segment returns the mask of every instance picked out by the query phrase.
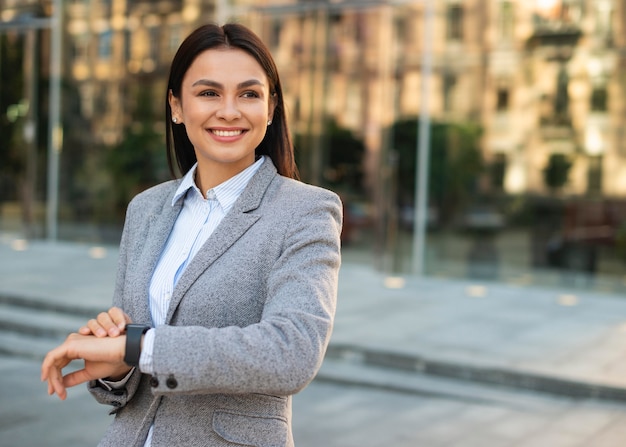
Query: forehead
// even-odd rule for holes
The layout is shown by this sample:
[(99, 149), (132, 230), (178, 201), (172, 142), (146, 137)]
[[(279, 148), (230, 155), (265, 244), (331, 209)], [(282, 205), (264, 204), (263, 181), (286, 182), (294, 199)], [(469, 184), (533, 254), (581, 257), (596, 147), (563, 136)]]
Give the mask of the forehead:
[(198, 55), (189, 67), (183, 79), (183, 84), (192, 84), (200, 79), (208, 79), (217, 81), (226, 84), (230, 82), (233, 83), (255, 79), (267, 85), (267, 75), (255, 58), (243, 50), (235, 48), (217, 48), (206, 50)]

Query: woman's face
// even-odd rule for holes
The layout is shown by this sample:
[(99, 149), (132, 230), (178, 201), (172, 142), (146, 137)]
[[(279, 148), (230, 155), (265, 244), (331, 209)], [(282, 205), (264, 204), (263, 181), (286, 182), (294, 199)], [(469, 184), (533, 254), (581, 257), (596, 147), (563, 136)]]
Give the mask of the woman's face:
[(268, 123), (272, 118), (275, 105), (274, 99), (270, 94), (270, 88), (266, 74), (258, 62), (242, 49), (220, 48), (205, 51), (199, 54), (190, 66), (182, 81), (180, 97), (174, 97), (170, 91), (169, 99), (172, 112), (172, 119), (176, 119), (178, 124), (184, 124), (189, 138), (194, 147), (198, 162), (197, 181), (199, 187), (210, 188), (240, 172), (255, 162), (255, 149), (264, 138)]

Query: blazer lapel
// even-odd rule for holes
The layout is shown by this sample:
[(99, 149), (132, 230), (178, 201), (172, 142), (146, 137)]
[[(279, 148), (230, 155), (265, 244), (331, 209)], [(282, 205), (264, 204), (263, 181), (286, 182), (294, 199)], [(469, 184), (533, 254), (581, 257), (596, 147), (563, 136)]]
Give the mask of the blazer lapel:
[(173, 188), (169, 193), (165, 195), (161, 208), (156, 210), (148, 216), (148, 229), (141, 257), (142, 263), (136, 266), (139, 270), (137, 276), (142, 284), (134, 290), (138, 291), (134, 301), (139, 304), (137, 310), (143, 321), (152, 321), (149, 305), (149, 299), (148, 294), (150, 283), (152, 276), (167, 240), (175, 222), (182, 208), (182, 201), (177, 202), (173, 207), (171, 204), (172, 198), (178, 186), (179, 182), (175, 182)]
[(259, 170), (250, 181), (230, 211), (223, 219), (204, 245), (189, 264), (176, 285), (170, 304), (166, 318), (166, 324), (169, 324), (174, 313), (184, 295), (189, 288), (208, 267), (231, 247), (262, 215), (257, 213), (250, 213), (258, 208), (265, 193), (273, 178), (278, 174), (269, 157), (267, 157)]

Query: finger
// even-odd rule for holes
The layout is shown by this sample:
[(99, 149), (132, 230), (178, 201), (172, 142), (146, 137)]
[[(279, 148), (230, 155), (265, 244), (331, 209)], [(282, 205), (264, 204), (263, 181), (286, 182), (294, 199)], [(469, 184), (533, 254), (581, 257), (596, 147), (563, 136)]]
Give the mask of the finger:
[(126, 325), (132, 322), (131, 318), (120, 308), (116, 307), (112, 307), (108, 312), (114, 322), (120, 331), (124, 330)]
[(114, 337), (118, 336), (121, 332), (116, 322), (111, 314), (112, 309), (107, 312), (102, 312), (98, 315), (96, 320), (99, 325), (109, 336)]
[(68, 374), (63, 377), (63, 384), (65, 388), (69, 388), (80, 384), (85, 383), (91, 380), (95, 380), (95, 378), (90, 376), (88, 372), (84, 369), (81, 369)]
[(69, 352), (68, 345), (71, 344), (71, 340), (76, 334), (70, 334), (64, 343), (47, 353), (42, 362), (41, 369), (41, 379), (42, 381), (50, 379), (56, 371), (60, 371), (72, 361), (76, 356), (72, 357)]
[(108, 334), (107, 330), (95, 319), (92, 319), (87, 322), (86, 328), (88, 329), (84, 332), (79, 330), (80, 335), (94, 335), (99, 338), (106, 337)]
[(64, 386), (62, 377), (57, 377), (52, 380), (52, 385), (54, 389), (55, 394), (56, 393), (60, 400), (65, 400), (67, 396), (67, 391), (65, 386)]
[(65, 400), (66, 396), (66, 389), (63, 383), (62, 374), (61, 370), (55, 368), (49, 372), (48, 385), (48, 394), (51, 395), (56, 393), (61, 400)]
[(97, 334), (93, 334), (91, 330), (88, 325), (84, 325), (86, 326), (83, 326), (78, 329), (78, 333), (82, 334), (80, 335), (95, 335)]

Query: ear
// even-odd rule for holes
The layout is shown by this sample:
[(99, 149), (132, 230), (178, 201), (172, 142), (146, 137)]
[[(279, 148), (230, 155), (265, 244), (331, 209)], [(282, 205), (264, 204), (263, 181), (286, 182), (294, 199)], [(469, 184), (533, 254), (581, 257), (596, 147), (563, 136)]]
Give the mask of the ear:
[(268, 105), (268, 120), (272, 122), (274, 113), (277, 103), (277, 96), (275, 92), (274, 94), (270, 95), (270, 97)]
[(171, 88), (168, 93), (168, 101), (171, 109), (172, 119), (177, 125), (183, 123), (182, 105), (181, 104), (180, 99), (174, 96)]

